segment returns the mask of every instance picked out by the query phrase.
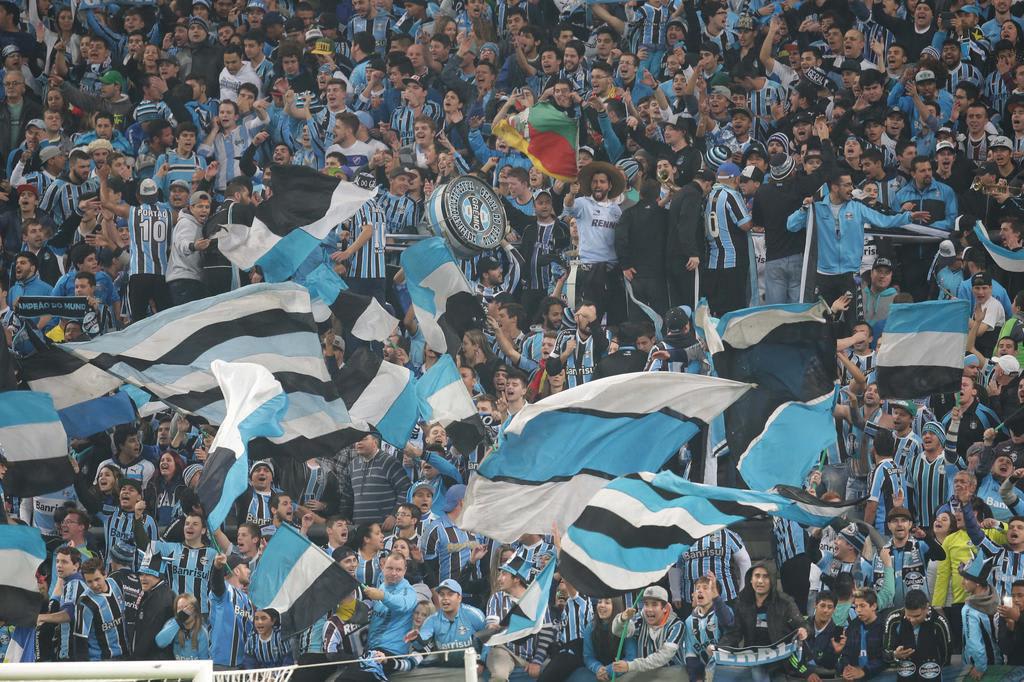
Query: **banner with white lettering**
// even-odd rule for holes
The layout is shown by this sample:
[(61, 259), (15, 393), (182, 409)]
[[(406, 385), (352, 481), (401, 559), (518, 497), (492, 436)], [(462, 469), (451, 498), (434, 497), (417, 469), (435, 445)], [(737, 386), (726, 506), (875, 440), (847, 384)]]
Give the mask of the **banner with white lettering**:
[(90, 310), (87, 297), (67, 296), (21, 296), (18, 300), (15, 307), (17, 314), (26, 317), (38, 317), (47, 315), (70, 319), (81, 320)]

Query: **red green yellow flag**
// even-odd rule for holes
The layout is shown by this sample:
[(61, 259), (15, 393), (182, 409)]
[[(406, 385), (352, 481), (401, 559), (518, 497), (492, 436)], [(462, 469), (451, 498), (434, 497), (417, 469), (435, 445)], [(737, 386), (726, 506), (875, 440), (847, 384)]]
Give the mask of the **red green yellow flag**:
[(576, 180), (577, 170), (578, 123), (549, 102), (542, 102), (495, 124), (493, 131), (500, 139), (527, 156), (542, 173), (569, 183)]

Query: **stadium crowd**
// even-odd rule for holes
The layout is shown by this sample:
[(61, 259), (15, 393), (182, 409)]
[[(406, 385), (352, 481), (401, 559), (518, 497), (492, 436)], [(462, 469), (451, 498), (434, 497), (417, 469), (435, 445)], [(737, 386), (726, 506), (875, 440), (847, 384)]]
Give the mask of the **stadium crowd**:
[[(1024, 249), (1024, 3), (935, 0), (633, 1), (465, 0), (210, 0), (1, 2), (0, 164), (0, 316), (12, 354), (27, 358), (45, 338), (57, 344), (109, 334), (159, 311), (262, 281), (260, 270), (240, 271), (218, 251), (217, 234), (238, 208), (270, 197), (272, 168), (301, 164), (346, 181), (370, 179), (376, 196), (321, 243), (308, 264), (328, 263), (358, 293), (375, 296), (403, 321), (379, 353), (419, 375), (439, 359), (423, 340), (405, 291), (397, 253), (414, 240), (432, 194), (463, 173), (477, 175), (499, 194), (511, 228), (499, 248), (460, 262), (486, 311), (486, 324), (465, 334), (456, 363), (489, 433), (473, 451), (458, 452), (440, 423), (421, 423), (408, 443), (388, 443), (371, 433), (331, 458), (309, 458), (289, 481), (267, 460), (251, 461), (248, 488), (223, 528), (209, 528), (195, 492), (216, 430), (172, 409), (69, 443), (76, 483), (42, 496), (2, 499), (8, 520), (40, 529), (51, 555), (38, 572), (48, 606), (39, 616), (34, 661), (211, 659), (218, 670), (335, 662), (342, 680), (380, 680), (418, 666), (462, 666), (461, 654), (427, 655), (482, 644), (488, 679), (605, 680), (675, 666), (691, 680), (705, 679), (716, 646), (761, 646), (796, 637), (798, 655), (749, 670), (753, 678), (861, 679), (895, 669), (906, 679), (934, 679), (955, 654), (974, 680), (1001, 665), (1024, 665), (1024, 415), (1024, 276), (997, 266), (974, 232), (977, 221), (1009, 252)], [(509, 546), (467, 533), (456, 524), (467, 484), (505, 423), (527, 404), (604, 376), (641, 371), (708, 373), (707, 355), (693, 333), (694, 302), (705, 296), (715, 317), (753, 305), (795, 303), (820, 297), (832, 306), (836, 344), (836, 442), (805, 482), (824, 501), (866, 498), (858, 513), (822, 530), (773, 518), (771, 555), (751, 557), (737, 531), (712, 532), (686, 551), (663, 583), (615, 599), (583, 594), (556, 578), (541, 631), (505, 645), (484, 644), (558, 549), (558, 536), (525, 535)], [(973, 309), (960, 393), (890, 401), (874, 383), (875, 353), (892, 303), (966, 298)], [(282, 636), (277, 612), (254, 608), (246, 588), (266, 544), (284, 523), (313, 538), (362, 585), (296, 637)], [(541, 101), (551, 102), (578, 130), (577, 180), (556, 180), (491, 127)], [(87, 297), (84, 317), (27, 317), (14, 309), (20, 296)], [(321, 328), (324, 361), (335, 376), (360, 342), (334, 320)], [(709, 456), (694, 442), (666, 466), (687, 475)], [(297, 670), (294, 679), (324, 679), (331, 668)], [(725, 457), (718, 475), (732, 483), (735, 462)], [(0, 649), (6, 651), (13, 627), (2, 627)]]

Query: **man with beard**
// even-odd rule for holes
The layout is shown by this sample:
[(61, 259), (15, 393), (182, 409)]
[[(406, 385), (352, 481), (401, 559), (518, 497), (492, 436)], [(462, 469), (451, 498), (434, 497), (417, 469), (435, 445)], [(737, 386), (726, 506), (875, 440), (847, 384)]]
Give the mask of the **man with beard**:
[(575, 328), (563, 329), (556, 338), (555, 346), (547, 360), (546, 369), (549, 376), (560, 373), (564, 367), (566, 373), (566, 387), (571, 388), (590, 381), (593, 377), (594, 370), (598, 362), (607, 355), (609, 343), (607, 333), (599, 324), (597, 305), (584, 298), (574, 312)]
[(577, 299), (588, 298), (601, 313), (607, 313), (609, 323), (617, 323), (624, 318), (624, 295), (615, 246), (615, 229), (622, 215), (622, 208), (614, 201), (626, 188), (626, 179), (621, 170), (606, 162), (591, 162), (579, 173), (578, 185), (565, 196), (564, 205), (568, 213), (576, 218), (579, 235), (579, 266)]
[(644, 371), (666, 371), (686, 373), (700, 373), (700, 360), (703, 356), (703, 350), (695, 337), (691, 326), (689, 309), (685, 306), (680, 306), (667, 311), (663, 324), (664, 340), (657, 343), (651, 348)]

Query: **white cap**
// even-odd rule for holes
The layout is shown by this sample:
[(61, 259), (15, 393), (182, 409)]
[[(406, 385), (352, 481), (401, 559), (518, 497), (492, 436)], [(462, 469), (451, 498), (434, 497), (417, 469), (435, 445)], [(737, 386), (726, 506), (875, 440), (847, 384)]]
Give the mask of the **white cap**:
[(993, 149), (997, 147), (1004, 147), (1011, 150), (1013, 149), (1013, 144), (1006, 136), (996, 135), (989, 138), (989, 149)]
[(643, 599), (655, 599), (663, 602), (668, 603), (669, 599), (667, 591), (661, 586), (654, 585), (646, 588), (643, 593)]
[(954, 246), (951, 240), (945, 239), (940, 242), (938, 250), (939, 255), (943, 257), (953, 257), (956, 255)]
[(154, 196), (159, 193), (158, 187), (152, 179), (147, 178), (142, 181), (139, 186), (139, 192), (140, 196)]
[(1010, 375), (1019, 373), (1021, 370), (1020, 364), (1016, 357), (1012, 355), (1004, 355), (994, 359), (994, 360), (1002, 370), (1004, 374)]

